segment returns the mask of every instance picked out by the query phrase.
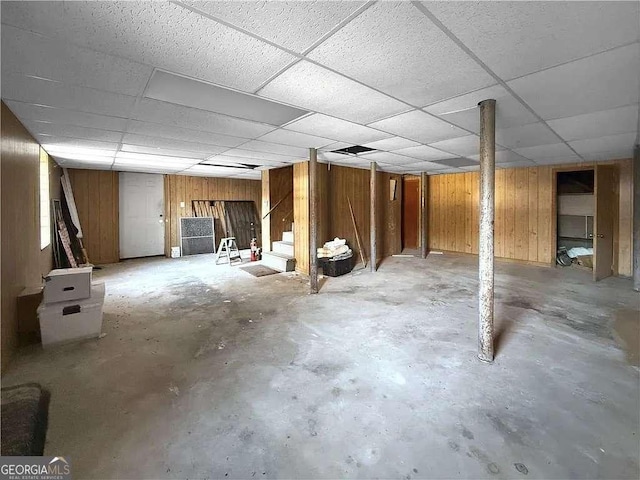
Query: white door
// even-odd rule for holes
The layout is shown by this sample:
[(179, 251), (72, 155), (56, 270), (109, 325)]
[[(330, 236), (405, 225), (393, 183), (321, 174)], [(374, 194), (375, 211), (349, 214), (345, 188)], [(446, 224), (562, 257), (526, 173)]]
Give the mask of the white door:
[(120, 258), (131, 258), (160, 255), (164, 255), (164, 234), (165, 230), (164, 207), (164, 181), (162, 175), (152, 174), (121, 172), (119, 176)]

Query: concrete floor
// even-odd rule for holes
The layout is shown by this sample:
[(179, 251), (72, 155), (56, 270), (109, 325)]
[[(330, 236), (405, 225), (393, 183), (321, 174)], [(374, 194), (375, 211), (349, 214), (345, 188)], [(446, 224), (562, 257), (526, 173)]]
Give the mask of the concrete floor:
[(235, 267), (214, 266), (213, 256), (129, 261), (106, 267), (94, 276), (107, 282), (104, 327), (107, 337), (45, 351), (35, 347), (22, 351), (3, 379), (4, 386), (37, 380), (52, 392), (46, 454), (71, 457), (75, 478), (583, 478), (639, 478), (640, 404), (639, 369), (615, 339), (614, 325), (620, 320), (637, 333), (639, 298), (626, 279), (610, 278), (595, 285), (584, 271), (496, 263), (498, 351), (495, 364), (483, 364), (476, 359), (476, 259), (466, 256), (434, 255), (425, 260), (414, 258), (388, 258), (375, 275), (361, 270), (324, 282), (320, 295), (310, 296), (304, 279), (292, 273), (255, 278)]

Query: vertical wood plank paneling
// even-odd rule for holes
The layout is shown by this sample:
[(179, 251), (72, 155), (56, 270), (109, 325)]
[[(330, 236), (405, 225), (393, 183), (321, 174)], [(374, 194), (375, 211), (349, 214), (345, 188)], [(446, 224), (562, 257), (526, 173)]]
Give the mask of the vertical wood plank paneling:
[(472, 253), (477, 254), (479, 250), (479, 223), (480, 181), (480, 177), (479, 173), (474, 173), (472, 179), (473, 179), (472, 196), (473, 201), (472, 206), (472, 226), (473, 230), (472, 237), (473, 238), (472, 245)]
[(454, 192), (456, 204), (455, 223), (455, 242), (456, 250), (462, 252), (466, 251), (465, 240), (465, 195), (465, 178), (469, 174), (465, 173), (460, 175), (455, 176), (455, 192)]
[[(427, 191), (430, 192), (427, 200), (430, 198), (437, 198), (437, 194), (433, 191), (437, 186), (437, 176), (428, 176), (427, 179), (428, 183), (428, 187)], [(428, 219), (428, 225), (433, 225), (435, 220), (435, 212), (438, 207), (433, 202), (427, 201)], [(428, 250), (439, 248), (435, 245), (437, 245), (438, 239), (434, 237), (438, 235), (436, 229), (429, 229), (434, 236), (432, 237), (427, 234), (427, 242)]]
[(528, 255), (527, 259), (534, 262), (538, 262), (538, 242), (537, 238), (538, 226), (538, 172), (535, 167), (527, 168), (528, 176), (528, 185), (527, 189), (528, 203)]
[[(179, 175), (165, 175), (165, 210), (168, 214), (168, 225), (165, 231), (169, 234), (165, 241), (165, 255), (170, 257), (170, 250), (172, 246), (179, 246), (179, 218), (184, 216), (193, 217), (192, 200), (235, 200), (254, 201), (259, 215), (262, 202), (262, 185), (260, 180), (231, 179), (207, 177), (191, 177)], [(184, 207), (179, 206), (184, 201)]]
[(553, 264), (555, 255), (552, 252), (552, 242), (555, 242), (552, 238), (552, 216), (555, 217), (555, 213), (552, 210), (552, 205), (556, 203), (552, 199), (554, 188), (553, 190), (552, 183), (555, 179), (551, 167), (538, 167), (538, 258), (538, 262)]
[(263, 170), (261, 173), (261, 192), (262, 196), (261, 207), (259, 211), (262, 220), (261, 221), (262, 245), (263, 251), (270, 252), (271, 250), (271, 234), (270, 229), (271, 221), (269, 217), (263, 218), (268, 213), (271, 208), (270, 191), (270, 170)]
[(293, 168), (294, 230), (294, 250), (296, 261), (296, 271), (308, 275), (310, 266), (309, 243), (309, 163), (307, 161), (294, 164)]
[(495, 255), (498, 257), (505, 257), (505, 212), (506, 208), (505, 193), (505, 186), (506, 170), (501, 169), (496, 171), (495, 180), (495, 222), (494, 227)]
[[(41, 284), (41, 276), (48, 273), (52, 266), (51, 247), (40, 250), (40, 220), (39, 184), (40, 149), (38, 144), (2, 101), (1, 110), (1, 129), (2, 127), (0, 189), (1, 203), (1, 278), (1, 357), (2, 371), (6, 369), (17, 345), (18, 320), (16, 312), (16, 298), (26, 286), (37, 286)], [(59, 198), (59, 182), (60, 170), (50, 159), (50, 198)]]
[(505, 169), (505, 179), (506, 183), (505, 198), (506, 205), (505, 214), (505, 219), (502, 227), (504, 231), (505, 252), (504, 255), (507, 258), (516, 258), (515, 253), (515, 216), (516, 212), (515, 207), (516, 180), (515, 169)]
[(514, 258), (524, 258), (528, 259), (528, 243), (529, 237), (528, 233), (529, 217), (528, 179), (528, 169), (524, 168), (514, 169), (515, 170), (515, 184), (516, 188), (515, 195), (515, 249)]
[(83, 232), (83, 243), (91, 263), (98, 264), (114, 263), (119, 261), (119, 172), (110, 171), (69, 169), (68, 171)]
[[(502, 169), (496, 171), (495, 252), (498, 257), (549, 264), (555, 264), (554, 239), (554, 218), (553, 183), (555, 179), (555, 171), (559, 169), (571, 169), (572, 165), (542, 166), (518, 169)], [(475, 172), (430, 176), (429, 201), (429, 230), (430, 248), (473, 253), (478, 253), (478, 215), (479, 175)], [(602, 162), (619, 166), (617, 189), (619, 202), (612, 213), (617, 220), (616, 237), (617, 274), (631, 275), (631, 210), (632, 194), (631, 159)], [(462, 198), (463, 218), (460, 217), (460, 189), (465, 192)], [(462, 221), (464, 241), (460, 241), (460, 223)], [(582, 164), (581, 168), (591, 166)]]

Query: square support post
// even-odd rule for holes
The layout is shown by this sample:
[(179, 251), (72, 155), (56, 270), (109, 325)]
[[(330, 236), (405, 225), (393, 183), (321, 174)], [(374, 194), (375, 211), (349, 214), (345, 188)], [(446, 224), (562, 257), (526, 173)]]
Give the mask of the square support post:
[(309, 148), (309, 232), (310, 284), (310, 294), (318, 294), (318, 272), (317, 249), (318, 216), (317, 179), (317, 150), (314, 148)]

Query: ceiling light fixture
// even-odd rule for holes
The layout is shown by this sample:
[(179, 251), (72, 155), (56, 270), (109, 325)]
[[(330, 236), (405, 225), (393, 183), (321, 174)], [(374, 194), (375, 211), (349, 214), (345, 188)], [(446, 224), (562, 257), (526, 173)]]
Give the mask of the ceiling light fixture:
[(256, 96), (240, 92), (205, 82), (173, 74), (159, 70), (155, 70), (144, 93), (144, 97), (180, 105), (223, 114), (239, 118), (272, 125), (281, 126), (310, 112), (292, 107)]

